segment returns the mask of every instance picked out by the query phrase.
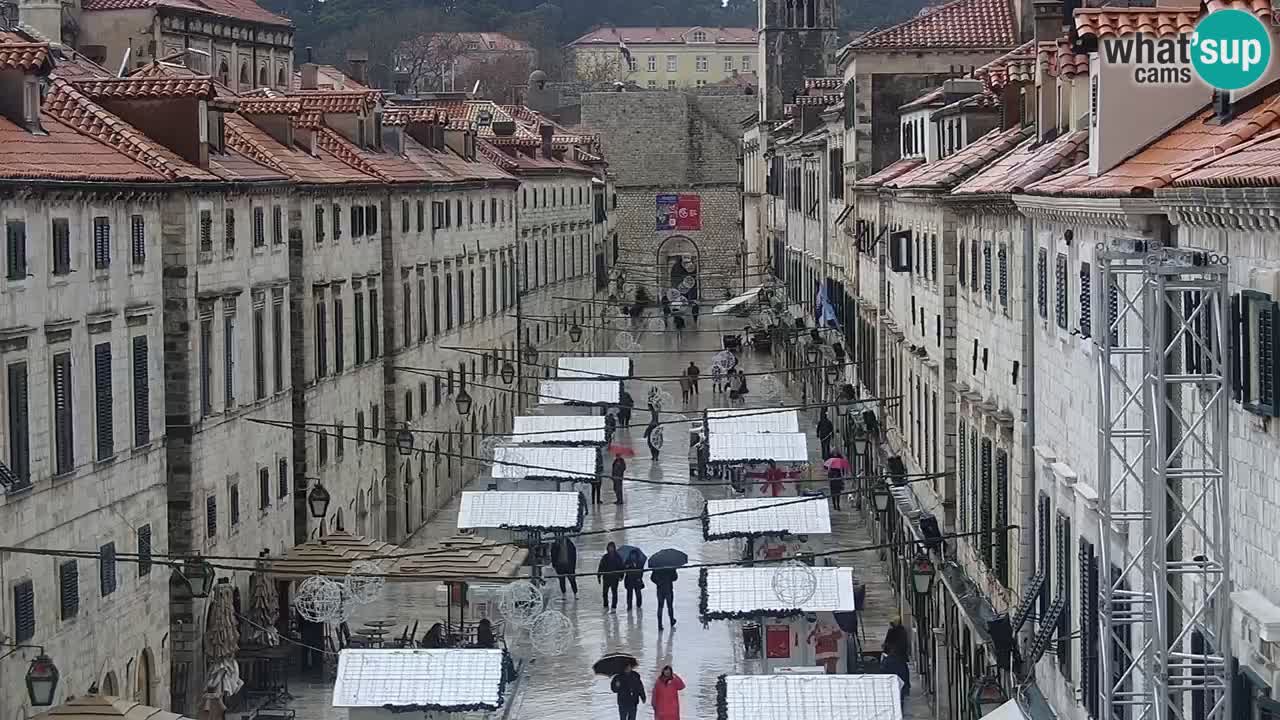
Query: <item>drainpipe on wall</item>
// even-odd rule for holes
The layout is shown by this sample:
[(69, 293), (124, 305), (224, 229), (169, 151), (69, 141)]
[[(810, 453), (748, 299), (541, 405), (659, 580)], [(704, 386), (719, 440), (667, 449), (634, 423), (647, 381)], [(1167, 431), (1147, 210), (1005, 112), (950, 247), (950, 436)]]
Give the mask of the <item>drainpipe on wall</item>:
[[(1023, 470), (1021, 481), (1022, 489), (1019, 516), (1020, 534), (1029, 528), (1035, 528), (1036, 500), (1035, 479), (1036, 475), (1035, 438), (1035, 391), (1036, 307), (1036, 266), (1037, 246), (1035, 232), (1035, 221), (1031, 216), (1023, 214), (1023, 251), (1022, 354), (1020, 375), (1023, 385), (1021, 413), (1023, 426), (1021, 449)], [(1019, 542), (1019, 568), (1018, 587), (1020, 592), (1027, 587), (1033, 574), (1032, 554), (1035, 547), (1035, 540), (1033, 536), (1029, 541)], [(1032, 641), (1032, 624), (1026, 623), (1015, 640), (1020, 647), (1025, 647)]]

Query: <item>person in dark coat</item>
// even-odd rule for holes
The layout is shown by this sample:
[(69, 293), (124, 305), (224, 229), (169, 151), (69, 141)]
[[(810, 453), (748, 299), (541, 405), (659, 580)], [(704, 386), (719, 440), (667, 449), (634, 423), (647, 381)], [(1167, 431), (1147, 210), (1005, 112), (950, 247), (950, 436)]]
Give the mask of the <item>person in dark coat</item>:
[(692, 392), (695, 395), (699, 394), (698, 381), (700, 374), (700, 370), (696, 364), (692, 360), (684, 373), (690, 379)]
[[(842, 468), (828, 468), (828, 476), (830, 493), (833, 507), (836, 511), (841, 511), (841, 500), (844, 490), (844, 472)], [(841, 454), (837, 451), (832, 453), (832, 458), (840, 458)]]
[(821, 446), (822, 458), (825, 459), (831, 456), (831, 442), (834, 432), (834, 428), (833, 424), (829, 418), (825, 409), (820, 411), (816, 430)]
[(613, 413), (607, 412), (604, 419), (605, 431), (605, 440), (607, 444), (611, 442), (617, 426), (617, 421), (615, 418)]
[(575, 544), (567, 538), (560, 538), (553, 543), (551, 556), (553, 569), (558, 575), (559, 585), (562, 595), (566, 593), (566, 583), (571, 587), (575, 596), (578, 594), (578, 586), (576, 580), (577, 553)]
[(909, 667), (905, 659), (889, 653), (881, 663), (881, 672), (884, 674), (893, 674), (898, 676), (902, 680), (901, 699), (904, 704), (910, 692), (910, 674)]
[(647, 700), (643, 681), (635, 670), (636, 665), (632, 664), (624, 672), (614, 676), (611, 681), (611, 690), (617, 695), (617, 701), (619, 720), (637, 720), (638, 705)]
[(476, 647), (484, 649), (497, 649), (497, 642), (489, 618), (482, 618), (477, 625), (477, 634)]
[(905, 663), (910, 658), (910, 641), (908, 633), (900, 618), (895, 618), (891, 622), (885, 638), (883, 647), (886, 654), (901, 657)]
[(634, 606), (638, 609), (642, 608), (642, 591), (644, 587), (643, 579), (644, 573), (644, 562), (638, 552), (632, 551), (626, 559), (624, 566), (625, 571), (624, 580), (624, 585), (626, 592), (627, 609), (629, 613), (632, 609), (634, 597)]
[(618, 552), (615, 543), (609, 541), (606, 552), (599, 562), (597, 580), (602, 586), (602, 597), (605, 611), (616, 611), (618, 596), (617, 588), (622, 579), (621, 572), (624, 568), (624, 560)]
[(598, 473), (590, 477), (589, 481), (591, 488), (592, 504), (597, 505), (602, 504), (602, 478)]
[(700, 308), (697, 302), (691, 302), (691, 314), (693, 323), (696, 327), (700, 312)]
[(437, 649), (446, 647), (444, 627), (442, 623), (434, 623), (431, 627), (424, 635), (420, 646), (427, 649)]
[(675, 568), (662, 568), (651, 571), (651, 579), (655, 586), (657, 598), (658, 616), (658, 631), (664, 630), (662, 614), (665, 605), (670, 623), (673, 629), (676, 623), (673, 606), (674, 584), (677, 578), (677, 572)]
[(631, 395), (624, 389), (620, 395), (620, 406), (618, 414), (618, 418), (619, 424), (623, 427), (628, 427), (630, 422), (635, 402)]
[(615, 497), (615, 504), (623, 504), (624, 500), (623, 495), (623, 477), (625, 476), (627, 465), (624, 459), (620, 455), (615, 457), (611, 469), (611, 475), (613, 486), (613, 490)]

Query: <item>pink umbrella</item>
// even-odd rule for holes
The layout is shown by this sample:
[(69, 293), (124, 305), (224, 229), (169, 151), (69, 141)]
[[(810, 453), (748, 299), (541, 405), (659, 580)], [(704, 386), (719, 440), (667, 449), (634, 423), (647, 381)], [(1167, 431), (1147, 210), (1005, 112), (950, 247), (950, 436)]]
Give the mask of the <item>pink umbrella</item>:
[(628, 457), (628, 458), (636, 456), (636, 451), (631, 447), (615, 444), (612, 445), (608, 446), (607, 451), (616, 456)]
[(847, 471), (851, 468), (849, 462), (846, 458), (840, 457), (834, 457), (824, 461), (824, 466), (828, 469), (837, 469)]

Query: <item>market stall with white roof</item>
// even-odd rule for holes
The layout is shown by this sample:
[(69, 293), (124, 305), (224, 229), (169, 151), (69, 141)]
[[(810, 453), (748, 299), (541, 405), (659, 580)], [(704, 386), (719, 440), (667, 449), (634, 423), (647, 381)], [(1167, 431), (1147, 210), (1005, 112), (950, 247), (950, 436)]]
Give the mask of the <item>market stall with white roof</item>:
[(503, 440), (511, 445), (602, 445), (606, 444), (605, 419), (601, 416), (555, 415), (515, 416), (511, 435)]
[(802, 497), (754, 498), (736, 498), (707, 501), (702, 521), (704, 540), (731, 540), (741, 542), (741, 556), (744, 561), (763, 560), (775, 560), (795, 556), (808, 557), (812, 563), (811, 556), (822, 549), (823, 537), (832, 534), (829, 504), (826, 496), (817, 495)]
[(799, 415), (796, 409), (741, 408), (716, 408), (706, 410), (706, 421), (708, 432), (712, 434), (784, 433), (800, 433)]
[(620, 402), (622, 383), (617, 380), (545, 380), (540, 382), (538, 402), (540, 407), (585, 408), (589, 414), (604, 414), (609, 406), (615, 406)]
[(466, 491), (461, 494), (457, 525), (458, 530), (498, 529), (510, 532), (512, 541), (530, 550), (529, 561), (533, 577), (539, 577), (546, 559), (546, 538), (580, 531), (586, 514), (585, 499), (578, 492)]
[(393, 720), (406, 713), (420, 714), (428, 718), (449, 718), (459, 720), (478, 720), (496, 717), (505, 702), (506, 681), (504, 651), (496, 649), (347, 649), (340, 652), (331, 706), (346, 709), (349, 720)]
[(903, 720), (901, 697), (902, 682), (896, 675), (849, 675), (771, 674), (767, 675), (732, 675), (719, 677), (717, 692), (717, 715), (720, 720)]
[(557, 378), (562, 380), (581, 379), (596, 379), (613, 378), (621, 380), (631, 378), (633, 371), (633, 366), (631, 358), (623, 356), (587, 356), (583, 357), (563, 357), (558, 360)]
[(699, 610), (701, 621), (726, 620), (736, 623), (743, 636), (744, 664), (770, 673), (782, 667), (810, 667), (833, 661), (843, 667), (841, 652), (848, 652), (849, 646), (834, 613), (854, 613), (858, 607), (852, 568), (799, 566), (792, 564), (770, 563), (751, 567), (727, 567), (701, 568), (699, 580), (700, 597)]
[(599, 451), (594, 447), (580, 447), (549, 445), (517, 445), (495, 447), (492, 476), (495, 480), (517, 482), (524, 480), (547, 480), (556, 482), (556, 490), (561, 489), (562, 483), (586, 483), (602, 471)]
[(799, 432), (708, 432), (706, 438), (705, 460), (711, 474), (728, 480), (735, 492), (743, 496), (798, 494), (804, 491), (808, 473), (809, 454), (806, 434)]

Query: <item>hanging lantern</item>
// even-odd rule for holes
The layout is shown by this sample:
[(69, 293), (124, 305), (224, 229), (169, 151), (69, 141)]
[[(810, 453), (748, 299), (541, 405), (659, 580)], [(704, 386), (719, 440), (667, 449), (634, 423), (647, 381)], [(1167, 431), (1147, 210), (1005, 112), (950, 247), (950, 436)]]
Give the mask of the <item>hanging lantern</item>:
[(979, 718), (986, 716), (1008, 702), (1008, 697), (1000, 683), (997, 675), (993, 672), (989, 672), (976, 684), (971, 699), (977, 714)]
[(197, 556), (185, 560), (180, 568), (175, 566), (174, 570), (187, 586), (192, 598), (203, 598), (208, 597), (212, 590), (215, 580), (216, 573), (213, 567), (206, 561)]
[(48, 656), (41, 652), (30, 664), (25, 679), (29, 700), (32, 706), (39, 707), (51, 706), (54, 700), (60, 675), (57, 667)]
[(919, 596), (926, 596), (930, 594), (936, 573), (934, 565), (926, 554), (921, 553), (916, 556), (912, 563), (912, 582), (915, 593)]
[(510, 361), (505, 361), (501, 369), (500, 375), (503, 382), (508, 385), (512, 384), (515, 378), (515, 369)]
[(455, 400), (459, 413), (463, 415), (467, 415), (470, 413), (472, 406), (472, 398), (466, 389), (462, 388), (457, 395)]
[(582, 337), (583, 329), (576, 323), (571, 326), (568, 332), (570, 338), (573, 343), (579, 343)]
[(414, 444), (414, 435), (408, 428), (407, 424), (404, 424), (396, 436), (396, 442), (399, 454), (406, 457), (412, 455)]
[(827, 365), (825, 371), (826, 377), (829, 383), (833, 384), (837, 383), (840, 378), (840, 364), (833, 362), (828, 364)]
[(806, 358), (809, 366), (816, 365), (819, 359), (819, 351), (816, 345), (810, 343), (806, 350)]
[(317, 482), (312, 488), (307, 497), (307, 503), (312, 517), (318, 519), (322, 519), (326, 517), (331, 498), (330, 495), (323, 485)]
[(887, 486), (882, 481), (872, 490), (872, 495), (874, 506), (877, 512), (883, 514), (889, 511), (892, 498)]
[(535, 364), (538, 358), (538, 352), (535, 346), (527, 341), (521, 351), (524, 362), (531, 364)]

